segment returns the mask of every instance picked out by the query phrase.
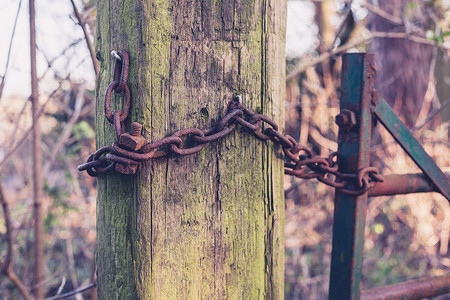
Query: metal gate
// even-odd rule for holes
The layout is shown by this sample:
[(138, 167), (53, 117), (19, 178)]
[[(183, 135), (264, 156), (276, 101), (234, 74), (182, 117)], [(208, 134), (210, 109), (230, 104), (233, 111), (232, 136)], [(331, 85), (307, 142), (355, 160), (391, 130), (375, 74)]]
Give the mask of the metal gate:
[(369, 167), (370, 157), (371, 132), (374, 122), (379, 122), (384, 126), (423, 172), (422, 174), (388, 175), (384, 176), (384, 182), (376, 184), (369, 192), (362, 195), (350, 195), (341, 193), (336, 189), (335, 200), (331, 266), (330, 278), (329, 298), (334, 300), (357, 299), (420, 299), (450, 293), (450, 274), (442, 276), (409, 281), (389, 286), (377, 288), (361, 292), (362, 259), (364, 244), (364, 232), (368, 197), (388, 195), (429, 192), (438, 191), (450, 201), (450, 179), (436, 165), (418, 142), (385, 101), (377, 95), (374, 84), (376, 74), (373, 54), (347, 54), (343, 56), (342, 68), (340, 110), (341, 109), (338, 140), (338, 158), (339, 169), (346, 173), (358, 173), (358, 170)]

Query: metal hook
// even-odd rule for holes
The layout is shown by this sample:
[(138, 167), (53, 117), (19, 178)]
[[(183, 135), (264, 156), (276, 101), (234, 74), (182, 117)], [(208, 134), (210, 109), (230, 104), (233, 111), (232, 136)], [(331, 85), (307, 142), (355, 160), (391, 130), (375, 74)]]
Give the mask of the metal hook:
[(234, 100), (240, 104), (242, 104), (243, 100), (242, 101), (242, 96), (240, 95), (235, 95)]
[(111, 54), (115, 59), (116, 59), (120, 61), (122, 61), (122, 57), (119, 55), (117, 51), (113, 50), (112, 49)]

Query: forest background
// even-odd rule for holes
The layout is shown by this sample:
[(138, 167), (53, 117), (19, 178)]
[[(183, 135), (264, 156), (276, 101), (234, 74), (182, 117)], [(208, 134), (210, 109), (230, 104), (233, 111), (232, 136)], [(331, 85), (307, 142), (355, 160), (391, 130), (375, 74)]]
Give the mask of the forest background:
[[(377, 89), (392, 105), (427, 151), (444, 171), (450, 171), (449, 138), (450, 71), (449, 48), (450, 1), (361, 1), (292, 1), (288, 2), (286, 57), (286, 132), (322, 156), (336, 150), (337, 127), (333, 117), (339, 113), (340, 54), (348, 52), (370, 52), (375, 54), (378, 68)], [(45, 0), (36, 4), (37, 75), (39, 90), (39, 105), (38, 115), (41, 128), (43, 165), (40, 175), (43, 181), (43, 239), (44, 243), (43, 272), (45, 278), (40, 284), (47, 298), (87, 287), (86, 291), (74, 295), (73, 299), (95, 299), (96, 180), (77, 170), (77, 166), (95, 149), (94, 132), (95, 78), (98, 68), (93, 49), (95, 38), (95, 5), (93, 1), (67, 1)], [(0, 217), (0, 297), (6, 299), (28, 298), (34, 292), (34, 247), (33, 183), (35, 179), (32, 169), (32, 129), (29, 31), (27, 2), (10, 0), (0, 3), (0, 36), (3, 41), (0, 48), (0, 131), (0, 195), (2, 207)], [(369, 200), (363, 272), (363, 289), (425, 276), (440, 275), (449, 272), (450, 207), (444, 197), (434, 193), (429, 194), (376, 198)], [(308, 181), (285, 176), (286, 213), (285, 240), (285, 299), (327, 299), (331, 246), (333, 200), (334, 190), (314, 180)], [(372, 149), (372, 161), (384, 174), (420, 172), (412, 162), (383, 130), (378, 130)]]

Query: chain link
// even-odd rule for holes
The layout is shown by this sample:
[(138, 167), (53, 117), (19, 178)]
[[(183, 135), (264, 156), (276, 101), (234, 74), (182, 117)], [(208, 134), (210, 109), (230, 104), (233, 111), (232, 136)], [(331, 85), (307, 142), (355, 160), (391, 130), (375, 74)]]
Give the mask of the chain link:
[[(118, 54), (121, 59), (116, 61), (113, 82), (109, 85), (105, 94), (105, 118), (114, 125), (117, 141), (110, 146), (102, 147), (88, 157), (87, 162), (77, 167), (81, 171), (86, 171), (91, 176), (113, 172), (115, 170), (124, 174), (134, 174), (141, 162), (173, 155), (185, 156), (194, 154), (202, 150), (207, 143), (211, 143), (223, 138), (233, 132), (239, 124), (261, 141), (271, 140), (274, 144), (281, 146), (288, 160), (285, 164), (285, 173), (302, 179), (316, 179), (321, 182), (337, 189), (342, 193), (352, 195), (360, 195), (365, 193), (378, 182), (382, 182), (383, 178), (376, 167), (369, 167), (359, 170), (357, 174), (348, 174), (339, 172), (337, 152), (332, 153), (327, 157), (316, 157), (308, 147), (298, 144), (296, 140), (290, 136), (281, 134), (275, 121), (264, 115), (257, 113), (243, 105), (241, 96), (236, 96), (228, 105), (226, 113), (222, 119), (214, 126), (206, 129), (188, 128), (177, 131), (170, 136), (153, 142), (145, 143), (140, 149), (133, 149), (133, 139), (144, 138), (139, 136), (140, 132), (124, 133), (124, 121), (130, 112), (130, 93), (127, 83), (129, 60), (127, 52), (119, 50)], [(112, 91), (124, 94), (125, 100), (123, 111), (117, 110), (111, 113), (111, 101)], [(121, 140), (125, 136), (132, 140), (126, 143)]]

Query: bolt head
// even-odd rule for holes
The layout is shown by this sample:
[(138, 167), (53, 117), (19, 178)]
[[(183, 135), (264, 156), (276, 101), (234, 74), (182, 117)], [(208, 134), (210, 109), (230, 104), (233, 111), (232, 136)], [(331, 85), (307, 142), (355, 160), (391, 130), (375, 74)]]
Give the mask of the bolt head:
[(335, 117), (335, 121), (337, 125), (343, 129), (347, 129), (347, 130), (353, 127), (357, 124), (356, 116), (354, 112), (346, 109), (343, 109), (340, 114), (339, 114)]
[(118, 172), (125, 175), (132, 175), (136, 173), (138, 166), (139, 165), (123, 165), (118, 163), (117, 165), (116, 163), (115, 170)]
[(133, 122), (131, 125), (131, 129), (130, 134), (134, 136), (138, 136), (141, 135), (142, 128), (142, 124), (141, 124), (137, 122)]
[(124, 133), (120, 136), (118, 144), (124, 147), (133, 151), (137, 151), (143, 147), (146, 143), (146, 139), (142, 136), (140, 135), (138, 136), (132, 135), (129, 133)]
[(346, 126), (348, 123), (348, 117), (344, 114), (341, 113), (339, 114), (335, 117), (335, 123), (340, 127)]

